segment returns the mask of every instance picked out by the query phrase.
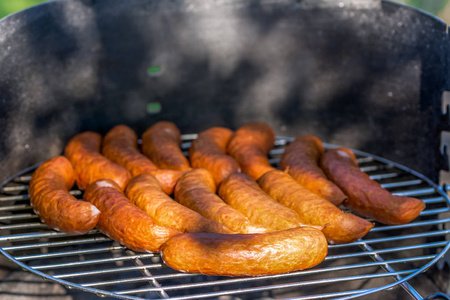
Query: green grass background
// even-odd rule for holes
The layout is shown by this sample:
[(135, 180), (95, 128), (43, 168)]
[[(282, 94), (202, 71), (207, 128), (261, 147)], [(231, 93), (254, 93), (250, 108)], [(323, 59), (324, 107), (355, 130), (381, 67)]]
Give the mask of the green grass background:
[[(395, 0), (398, 2), (420, 8), (435, 15), (439, 17), (448, 23), (450, 23), (450, 0)], [(38, 4), (48, 0), (0, 0), (0, 18), (1, 18), (10, 14), (24, 9)]]

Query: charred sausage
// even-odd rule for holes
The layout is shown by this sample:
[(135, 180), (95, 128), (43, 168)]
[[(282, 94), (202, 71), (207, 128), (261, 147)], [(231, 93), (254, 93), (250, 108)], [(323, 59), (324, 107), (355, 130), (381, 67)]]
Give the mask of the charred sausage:
[(168, 267), (184, 272), (224, 276), (256, 276), (277, 274), (295, 271), (314, 267), (323, 261), (327, 254), (327, 242), (321, 231), (315, 228), (307, 227), (300, 227), (291, 229), (267, 233), (253, 234), (237, 234), (233, 235), (204, 233), (178, 235), (168, 240), (161, 248), (162, 258)]
[(133, 203), (153, 218), (158, 225), (174, 228), (181, 232), (201, 232), (224, 233), (234, 233), (229, 229), (221, 224), (208, 219), (202, 216), (196, 212), (180, 204), (164, 193), (157, 179), (151, 175), (147, 174), (141, 174), (131, 180), (127, 186), (125, 193), (132, 203)]
[(354, 154), (350, 149), (344, 148), (338, 148), (327, 151), (324, 155), (321, 162), (322, 167), (328, 176), (347, 194), (348, 199), (343, 203), (355, 212), (363, 216), (371, 218), (385, 224), (394, 225), (407, 223), (416, 218), (425, 207), (425, 203), (419, 199), (408, 197), (392, 195), (389, 191), (385, 189), (377, 182), (373, 180), (359, 168), (358, 163)]
[(342, 211), (330, 202), (325, 199), (320, 197), (306, 189), (299, 184), (288, 174), (279, 170), (275, 170), (266, 173), (257, 181), (263, 190), (276, 200), (297, 212), (305, 224), (324, 226), (323, 232), (330, 243), (333, 244), (347, 243), (355, 241), (365, 235), (373, 226), (373, 224), (357, 216)]
[(282, 170), (286, 170), (295, 180), (307, 189), (316, 194), (324, 198), (338, 206), (348, 197), (332, 182), (327, 177), (320, 166), (320, 157), (324, 152), (324, 148), (321, 140), (314, 136), (306, 135), (308, 136), (299, 136), (290, 144), (286, 148), (281, 158), (280, 167)]
[(123, 190), (128, 182), (131, 178), (131, 175), (129, 171), (123, 167), (109, 160), (100, 153), (102, 138), (100, 134), (94, 132), (86, 131), (75, 136), (69, 141), (65, 148), (65, 155), (71, 162), (74, 168), (76, 176), (76, 183), (80, 189), (86, 189), (88, 185), (98, 179), (107, 178), (116, 182), (120, 187)]
[(108, 179), (100, 179), (90, 184), (87, 188), (84, 194), (84, 199), (97, 207), (101, 212), (97, 228), (103, 233), (114, 240), (134, 251), (149, 252), (158, 251), (163, 243), (171, 237), (181, 233), (177, 230), (162, 226), (157, 225), (151, 217), (130, 202), (122, 192), (119, 186), (114, 182)]
[(52, 228), (70, 234), (82, 234), (86, 233), (94, 228), (98, 222), (100, 211), (93, 205), (85, 201), (79, 200), (69, 193), (75, 181), (75, 175), (71, 163), (63, 156), (57, 156), (45, 162), (36, 169), (32, 176), (29, 187), (30, 202), (34, 210), (41, 220)]

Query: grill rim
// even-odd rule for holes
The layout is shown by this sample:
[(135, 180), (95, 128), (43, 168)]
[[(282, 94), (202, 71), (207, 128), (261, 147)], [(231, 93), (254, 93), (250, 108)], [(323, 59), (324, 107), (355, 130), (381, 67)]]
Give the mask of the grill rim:
[[(446, 239), (444, 248), (438, 253), (427, 263), (411, 273), (406, 272), (407, 276), (403, 277), (386, 270), (385, 276), (391, 276), (395, 281), (392, 283), (373, 288), (354, 290), (349, 290), (342, 292), (334, 292), (320, 295), (328, 299), (327, 295), (339, 295), (346, 294), (345, 296), (332, 299), (353, 299), (368, 295), (374, 294), (378, 292), (400, 286), (412, 297), (418, 299), (423, 299), (420, 295), (407, 281), (418, 275), (425, 272), (445, 255), (450, 248), (450, 241)], [(10, 254), (0, 247), (0, 253), (24, 270), (35, 274), (43, 278), (60, 284), (70, 289), (74, 288), (85, 292), (92, 293), (102, 297), (113, 297), (119, 299), (126, 299), (137, 300), (143, 298), (126, 294), (130, 290), (125, 291), (113, 292), (86, 286), (72, 282), (45, 273), (27, 265)], [(380, 162), (390, 167), (394, 167), (406, 173), (408, 173), (422, 180), (432, 188), (436, 193), (442, 197), (448, 207), (450, 207), (450, 200), (445, 190), (445, 186), (441, 187), (422, 174), (414, 170), (388, 159), (366, 152), (355, 149), (350, 149), (358, 156), (362, 156), (364, 160), (375, 161)], [(0, 190), (17, 178), (36, 169), (43, 162), (40, 162), (18, 172), (3, 182), (0, 186)], [(296, 138), (283, 136), (276, 136), (275, 148), (270, 153), (281, 154), (284, 150), (275, 149), (280, 146), (286, 146)], [(190, 145), (190, 141), (196, 138), (198, 134), (186, 134), (182, 135), (182, 147), (185, 151)], [(327, 149), (342, 147), (337, 145), (327, 143), (323, 143), (326, 150)], [(316, 295), (307, 295), (303, 296), (285, 299), (309, 299)], [(152, 285), (152, 289), (160, 289), (163, 293), (165, 288)], [(185, 299), (185, 296), (175, 296), (168, 299)], [(62, 233), (56, 232), (51, 232), (48, 236), (59, 235)], [(364, 240), (358, 240), (356, 243), (368, 245)], [(222, 293), (232, 295), (236, 294), (227, 290)], [(374, 262), (378, 262), (372, 256), (375, 254), (369, 254)], [(3, 236), (0, 240), (7, 241)], [(130, 256), (127, 252), (123, 257)], [(401, 273), (404, 271), (395, 271), (395, 273)], [(207, 295), (202, 298), (212, 298)], [(374, 250), (376, 255), (380, 251)], [(161, 299), (167, 298), (160, 295)], [(368, 253), (364, 249), (362, 253)], [(189, 295), (191, 297), (196, 295)]]

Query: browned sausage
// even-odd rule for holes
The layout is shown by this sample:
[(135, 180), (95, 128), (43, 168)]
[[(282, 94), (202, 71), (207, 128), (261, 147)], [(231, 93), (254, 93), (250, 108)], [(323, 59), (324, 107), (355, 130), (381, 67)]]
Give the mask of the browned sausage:
[(108, 132), (103, 139), (102, 149), (102, 153), (105, 157), (129, 170), (133, 177), (142, 174), (151, 174), (157, 178), (163, 189), (168, 195), (172, 194), (175, 185), (177, 181), (182, 174), (182, 171), (172, 170), (166, 170), (158, 169), (156, 165), (146, 156), (139, 152), (138, 147), (138, 138), (134, 131), (126, 125), (117, 125)]
[(275, 170), (266, 173), (257, 181), (263, 190), (276, 200), (297, 212), (304, 223), (321, 226), (326, 226), (323, 230), (323, 232), (330, 243), (348, 243), (357, 240), (366, 234), (373, 226), (373, 224), (357, 216), (342, 211), (330, 202), (320, 197), (306, 189), (296, 182), (291, 176), (284, 172), (279, 170)]
[(210, 172), (204, 169), (194, 169), (183, 174), (176, 185), (174, 194), (177, 201), (183, 205), (197, 212), (207, 218), (220, 223), (224, 225), (233, 231), (239, 233), (248, 233), (267, 232), (268, 228), (256, 224), (252, 224), (244, 215), (225, 203), (220, 197), (216, 195), (216, 188), (213, 177)]
[(142, 137), (142, 152), (148, 157), (161, 169), (169, 169), (182, 171), (186, 171), (191, 169), (188, 159), (183, 154), (180, 147), (181, 141), (181, 135), (179, 130), (173, 122), (161, 121), (156, 123), (145, 131)]
[(228, 152), (239, 164), (243, 172), (249, 175), (255, 180), (265, 173), (274, 169), (269, 162), (268, 157), (269, 151), (273, 148), (275, 140), (275, 134), (271, 127), (265, 123), (261, 122), (253, 122), (242, 126), (233, 135), (227, 147)]
[(359, 168), (358, 163), (354, 154), (350, 149), (344, 148), (338, 148), (327, 151), (324, 155), (321, 162), (322, 167), (331, 180), (332, 180), (347, 194), (348, 199), (343, 203), (355, 212), (363, 216), (369, 217), (382, 223), (391, 225), (408, 223), (417, 217), (425, 207), (425, 203), (419, 199), (409, 197), (397, 196), (392, 195), (388, 190), (382, 188), (380, 184), (373, 180)]
[(64, 156), (57, 156), (45, 162), (36, 169), (32, 176), (29, 187), (30, 202), (34, 210), (41, 220), (52, 228), (70, 234), (83, 234), (93, 229), (98, 222), (100, 211), (94, 206), (87, 202), (79, 200), (68, 192), (74, 184), (75, 177), (72, 165)]
[(141, 174), (131, 180), (127, 186), (125, 193), (132, 203), (133, 203), (153, 218), (158, 225), (174, 228), (181, 232), (201, 232), (224, 233), (234, 233), (229, 229), (221, 224), (205, 218), (196, 212), (180, 204), (163, 192), (157, 179), (151, 175), (147, 174)]
[(130, 171), (133, 177), (157, 169), (157, 166), (149, 159), (138, 151), (138, 138), (135, 132), (129, 127), (125, 125), (118, 125), (114, 127), (104, 136), (102, 146), (102, 154), (112, 161), (123, 166)]
[(227, 145), (233, 133), (230, 129), (219, 127), (214, 127), (199, 133), (197, 138), (191, 142), (192, 144), (189, 150), (189, 157), (192, 167), (197, 168), (204, 168), (211, 172), (217, 186), (229, 175), (236, 172), (240, 172), (239, 164), (230, 156), (226, 154)]
[(69, 141), (65, 148), (65, 155), (71, 162), (74, 168), (76, 176), (76, 183), (80, 189), (85, 189), (91, 183), (98, 179), (108, 178), (116, 182), (123, 190), (128, 182), (131, 178), (131, 175), (129, 171), (123, 167), (111, 161), (102, 155), (100, 154), (102, 138), (100, 134), (94, 132), (86, 131), (75, 136)]
[(320, 139), (314, 136), (307, 135), (297, 137), (292, 143), (287, 146), (281, 158), (280, 167), (282, 170), (286, 170), (295, 180), (307, 189), (316, 194), (328, 200), (337, 206), (339, 206), (347, 197), (334, 183), (329, 180), (319, 165), (321, 156), (324, 152), (324, 148)]
[(171, 228), (156, 225), (154, 221), (151, 217), (131, 203), (122, 192), (116, 183), (108, 179), (100, 179), (90, 184), (87, 188), (84, 194), (84, 199), (90, 202), (98, 208), (101, 212), (97, 227), (101, 232), (123, 245), (135, 251), (149, 252), (158, 251), (163, 243), (171, 237), (180, 233), (179, 231)]
[(265, 226), (274, 230), (281, 230), (298, 227), (302, 225), (301, 219), (297, 213), (291, 209), (281, 204), (272, 198), (261, 189), (255, 180), (243, 173), (234, 173), (225, 179), (220, 186), (218, 194), (225, 202), (245, 215), (251, 222)]
[(299, 227), (291, 229), (267, 233), (253, 234), (237, 234), (233, 235), (204, 233), (178, 235), (170, 239), (161, 247), (163, 261), (171, 268), (184, 272), (224, 276), (253, 276), (270, 275), (290, 272), (314, 267), (323, 261), (327, 255), (328, 247), (326, 239), (320, 230), (309, 227)]

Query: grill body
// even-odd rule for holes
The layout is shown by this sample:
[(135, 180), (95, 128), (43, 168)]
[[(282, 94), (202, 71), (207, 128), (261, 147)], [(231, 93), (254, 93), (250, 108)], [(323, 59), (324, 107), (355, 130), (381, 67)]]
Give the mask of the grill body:
[(222, 125), (233, 128), (252, 120), (263, 120), (269, 123), (279, 135), (314, 134), (328, 142), (374, 153), (410, 167), (437, 181), (440, 169), (446, 168), (446, 158), (441, 155), (440, 132), (449, 126), (441, 111), (441, 93), (447, 86), (448, 39), (445, 24), (438, 19), (413, 9), (386, 1), (366, 0), (341, 1), (281, 0), (252, 1), (248, 0), (201, 1), (103, 0), (66, 0), (50, 2), (8, 17), (0, 21), (0, 88), (2, 113), (0, 117), (0, 180), (5, 179), (11, 170), (19, 170), (59, 153), (68, 138), (85, 129), (103, 133), (115, 124), (124, 123), (134, 127), (139, 134), (157, 120), (173, 120), (184, 133), (196, 132), (210, 126)]
[[(262, 1), (242, 0), (203, 1), (199, 0), (61, 0), (46, 3), (0, 20), (0, 179), (2, 190), (0, 197), (0, 251), (24, 267), (61, 283), (99, 293), (129, 299), (138, 298), (191, 297), (206, 289), (212, 297), (245, 297), (242, 286), (249, 290), (249, 299), (268, 296), (290, 297), (301, 288), (306, 298), (315, 296), (321, 283), (339, 285), (345, 282), (354, 287), (322, 292), (331, 297), (355, 296), (374, 288), (387, 289), (391, 284), (407, 295), (418, 298), (417, 291), (405, 281), (433, 266), (447, 249), (448, 219), (440, 215), (448, 213), (448, 197), (437, 185), (440, 170), (449, 166), (440, 141), (441, 131), (450, 129), (449, 114), (441, 111), (442, 91), (450, 88), (448, 72), (448, 36), (443, 22), (425, 13), (387, 1), (373, 0), (266, 0)], [(278, 136), (316, 135), (328, 143), (362, 150), (399, 163), (407, 168), (395, 166), (400, 171), (390, 172), (391, 163), (360, 155), (362, 165), (368, 162), (368, 172), (397, 193), (420, 197), (427, 201), (427, 211), (410, 227), (377, 229), (367, 239), (345, 247), (334, 246), (322, 270), (270, 278), (237, 281), (178, 274), (163, 267), (157, 255), (137, 256), (95, 232), (79, 240), (57, 234), (38, 221), (28, 205), (26, 185), (30, 173), (7, 179), (13, 174), (61, 153), (68, 139), (80, 131), (91, 130), (103, 134), (116, 124), (128, 124), (140, 135), (147, 127), (160, 120), (174, 121), (184, 133), (194, 133), (213, 126), (224, 126), (234, 129), (246, 122), (260, 120), (272, 126)], [(70, 256), (72, 261), (57, 263), (64, 256)], [(170, 287), (166, 290), (159, 288), (160, 281)], [(276, 166), (278, 152), (271, 153)], [(387, 280), (382, 283), (364, 284), (378, 280)], [(407, 259), (402, 253), (413, 253)]]

